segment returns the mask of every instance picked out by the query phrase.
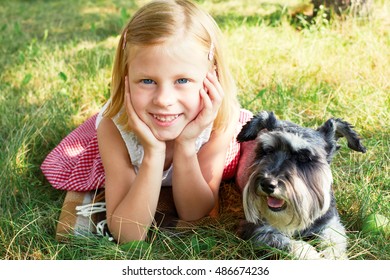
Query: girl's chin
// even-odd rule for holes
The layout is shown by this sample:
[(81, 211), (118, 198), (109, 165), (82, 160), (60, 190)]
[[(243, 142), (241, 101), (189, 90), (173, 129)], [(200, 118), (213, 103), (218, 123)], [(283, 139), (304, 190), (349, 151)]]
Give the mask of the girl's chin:
[(176, 122), (174, 125), (165, 127), (161, 126), (157, 126), (153, 123), (150, 127), (154, 136), (159, 140), (162, 141), (171, 141), (176, 139), (182, 132), (186, 126), (187, 124), (183, 122)]
[(179, 132), (173, 132), (163, 131), (165, 132), (157, 131), (153, 131), (154, 136), (160, 141), (166, 141), (164, 142), (171, 141), (172, 141), (176, 139), (180, 134), (182, 130)]

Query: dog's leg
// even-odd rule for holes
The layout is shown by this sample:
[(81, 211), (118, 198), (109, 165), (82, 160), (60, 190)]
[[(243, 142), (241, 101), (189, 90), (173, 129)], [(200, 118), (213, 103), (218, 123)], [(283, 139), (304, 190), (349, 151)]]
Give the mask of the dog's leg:
[(320, 246), (324, 249), (321, 253), (325, 259), (348, 259), (347, 254), (347, 238), (344, 227), (340, 222), (338, 217), (334, 217), (328, 224), (325, 229), (321, 231), (320, 235), (321, 241), (322, 239)]
[(241, 235), (243, 239), (252, 241), (256, 245), (265, 245), (282, 250), (288, 249), (290, 242), (290, 238), (280, 232), (274, 228), (266, 224), (256, 224), (245, 222), (241, 227)]
[(306, 242), (301, 240), (291, 240), (290, 245), (290, 253), (296, 258), (300, 260), (318, 260), (323, 259), (323, 258), (320, 253), (318, 253), (316, 249), (313, 246)]
[(246, 223), (242, 229), (241, 234), (244, 239), (249, 239), (256, 245), (265, 245), (285, 251), (288, 251), (294, 258), (301, 259), (306, 259), (311, 260), (322, 259), (321, 255), (317, 252), (315, 248), (306, 242), (293, 240), (286, 235), (280, 232), (276, 229), (266, 224), (256, 225), (252, 223)]

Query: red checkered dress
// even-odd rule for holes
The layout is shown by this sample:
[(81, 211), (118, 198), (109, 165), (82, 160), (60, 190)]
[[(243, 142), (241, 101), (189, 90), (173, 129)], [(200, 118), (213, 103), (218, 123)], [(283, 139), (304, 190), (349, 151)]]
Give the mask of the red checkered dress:
[[(97, 135), (95, 125), (97, 113), (73, 131), (61, 141), (59, 145), (52, 150), (41, 165), (41, 170), (54, 188), (69, 191), (88, 191), (103, 187), (105, 180), (105, 175), (98, 148)], [(235, 175), (240, 154), (240, 145), (235, 139), (244, 124), (252, 118), (252, 113), (246, 110), (242, 109), (237, 124), (235, 136), (232, 140), (226, 157), (223, 175), (223, 180), (232, 179)]]

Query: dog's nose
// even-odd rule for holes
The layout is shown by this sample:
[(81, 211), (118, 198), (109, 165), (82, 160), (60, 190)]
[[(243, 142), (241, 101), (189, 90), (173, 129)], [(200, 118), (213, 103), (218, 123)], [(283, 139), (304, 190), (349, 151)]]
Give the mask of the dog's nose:
[(273, 178), (265, 178), (261, 180), (260, 184), (262, 188), (262, 190), (268, 194), (269, 194), (273, 193), (278, 184), (277, 180)]

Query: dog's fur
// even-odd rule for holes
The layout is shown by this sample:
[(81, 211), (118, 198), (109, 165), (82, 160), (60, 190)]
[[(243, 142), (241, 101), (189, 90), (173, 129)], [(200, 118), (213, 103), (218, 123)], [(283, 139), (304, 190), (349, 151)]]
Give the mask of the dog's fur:
[[(294, 258), (303, 259), (346, 259), (347, 239), (344, 228), (340, 221), (332, 189), (332, 176), (330, 164), (334, 155), (339, 148), (336, 141), (341, 137), (346, 137), (349, 148), (364, 153), (366, 150), (359, 137), (350, 124), (340, 119), (330, 119), (316, 130), (299, 126), (291, 122), (278, 120), (272, 112), (263, 111), (258, 114), (243, 127), (236, 140), (242, 142), (242, 152), (237, 174), (237, 185), (243, 189), (243, 203), (245, 215), (247, 222), (243, 229), (243, 237), (251, 240), (257, 244), (263, 244), (290, 252)], [(319, 252), (311, 245), (303, 240), (312, 237), (318, 237), (320, 241)]]

